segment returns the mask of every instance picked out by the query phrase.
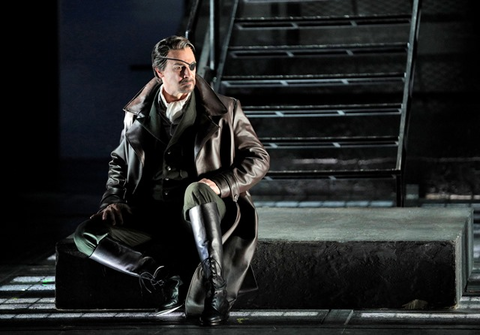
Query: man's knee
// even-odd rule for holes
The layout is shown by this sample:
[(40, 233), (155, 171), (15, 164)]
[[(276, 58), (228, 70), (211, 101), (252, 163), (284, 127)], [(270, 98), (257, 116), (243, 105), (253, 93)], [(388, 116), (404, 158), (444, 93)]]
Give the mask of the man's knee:
[(207, 184), (199, 182), (195, 182), (190, 184), (187, 188), (185, 192), (184, 199), (184, 203), (187, 204), (187, 207), (192, 207), (206, 203), (214, 201), (215, 194), (211, 188)]
[(207, 184), (199, 182), (195, 182), (190, 184), (187, 188), (185, 192), (184, 207), (184, 217), (186, 221), (189, 221), (188, 212), (191, 208), (204, 204), (208, 203), (215, 202), (219, 211), (220, 216), (223, 218), (226, 210), (225, 205), (223, 201)]
[(79, 251), (88, 256), (90, 256), (93, 252), (101, 239), (106, 236), (108, 232), (103, 228), (101, 223), (96, 220), (88, 219), (78, 225), (73, 234), (73, 239), (76, 246)]

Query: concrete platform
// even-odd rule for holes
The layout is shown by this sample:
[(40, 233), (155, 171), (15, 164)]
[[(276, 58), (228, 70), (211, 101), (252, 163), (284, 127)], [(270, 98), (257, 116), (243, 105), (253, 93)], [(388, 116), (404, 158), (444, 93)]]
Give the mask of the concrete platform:
[(459, 302), (473, 267), (473, 213), (470, 209), (418, 208), (260, 208), (260, 220), (259, 243), (253, 264), (260, 290), (250, 296), (242, 298), (235, 304), (239, 308), (347, 308), (363, 309), (372, 308), (430, 308), (454, 308)]
[[(459, 302), (473, 267), (473, 210), (468, 208), (270, 208), (259, 208), (260, 224), (258, 249), (252, 262), (259, 286), (259, 290), (239, 298), (234, 308), (265, 309), (285, 308), (300, 309), (322, 308), (335, 309), (365, 309), (380, 308), (435, 309), (454, 308)], [(101, 266), (87, 259), (76, 250), (72, 241), (64, 240), (57, 243), (56, 258), (56, 308), (61, 309), (105, 309), (152, 308), (152, 302), (143, 299), (131, 288), (138, 286), (134, 279)]]

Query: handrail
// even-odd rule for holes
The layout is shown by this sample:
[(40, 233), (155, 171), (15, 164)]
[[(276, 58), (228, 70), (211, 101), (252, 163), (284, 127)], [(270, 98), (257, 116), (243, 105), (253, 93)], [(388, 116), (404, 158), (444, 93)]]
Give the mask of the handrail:
[[(412, 5), (411, 23), (409, 37), (409, 46), (407, 56), (407, 67), (405, 75), (403, 95), (402, 108), (403, 109), (399, 130), (399, 140), (400, 144), (397, 155), (397, 168), (400, 172), (405, 170), (406, 147), (409, 119), (412, 92), (413, 90), (413, 84), (415, 64), (415, 58), (417, 50), (418, 35), (420, 22), (421, 8), (421, 4), (422, 0), (413, 0)], [(405, 189), (404, 181), (400, 179), (399, 186), (403, 189), (398, 193), (400, 194), (397, 201), (403, 208), (405, 199), (404, 198)], [(403, 173), (401, 177), (403, 180)]]
[[(202, 52), (202, 55), (208, 55), (209, 71), (214, 72), (217, 67), (218, 42), (219, 18), (218, 7), (218, 1), (213, 0), (209, 0), (209, 9), (208, 26), (206, 34), (204, 49), (208, 50), (208, 52)], [(193, 0), (187, 25), (185, 32), (185, 37), (188, 38), (195, 46), (195, 32), (199, 18), (201, 9), (203, 2), (202, 0)]]
[(218, 1), (210, 0), (209, 11), (209, 38), (210, 58), (209, 56), (210, 62), (210, 70), (215, 72), (217, 65), (218, 38), (219, 28), (219, 22)]
[(190, 10), (190, 13), (187, 25), (185, 32), (185, 37), (191, 41), (194, 45), (195, 41), (194, 32), (196, 28), (198, 22), (199, 14), (199, 10), (201, 6), (202, 2), (202, 0), (193, 0), (192, 6)]

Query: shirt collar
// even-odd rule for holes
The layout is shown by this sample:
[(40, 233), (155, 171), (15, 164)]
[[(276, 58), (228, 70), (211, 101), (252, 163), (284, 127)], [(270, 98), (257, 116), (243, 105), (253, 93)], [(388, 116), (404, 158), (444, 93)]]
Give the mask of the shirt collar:
[(177, 101), (176, 101), (169, 103), (166, 100), (163, 93), (163, 83), (160, 87), (159, 101), (160, 99), (166, 107), (166, 115), (171, 122), (172, 122), (177, 119), (183, 115), (183, 108), (184, 106), (191, 94), (191, 91), (184, 99)]

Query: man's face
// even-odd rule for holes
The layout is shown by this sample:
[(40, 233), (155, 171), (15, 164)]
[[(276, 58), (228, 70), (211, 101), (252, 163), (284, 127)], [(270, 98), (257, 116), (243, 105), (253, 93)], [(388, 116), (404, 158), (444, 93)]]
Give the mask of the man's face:
[(158, 75), (163, 81), (165, 96), (168, 102), (181, 99), (183, 98), (194, 89), (196, 81), (195, 79), (196, 67), (192, 70), (190, 69), (189, 65), (195, 62), (195, 57), (191, 48), (187, 48), (179, 50), (170, 50), (166, 57), (170, 58), (174, 58), (178, 60), (168, 59), (164, 71), (155, 70)]

